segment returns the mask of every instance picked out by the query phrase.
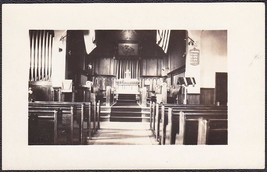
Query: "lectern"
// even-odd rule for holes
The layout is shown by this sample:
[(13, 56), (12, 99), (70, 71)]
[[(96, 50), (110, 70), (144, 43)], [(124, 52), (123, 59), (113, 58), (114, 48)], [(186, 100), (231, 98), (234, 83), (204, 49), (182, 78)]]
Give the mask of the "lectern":
[(196, 82), (194, 77), (179, 77), (177, 81), (177, 84), (183, 87), (184, 87), (184, 97), (183, 104), (187, 104), (187, 87), (191, 85), (193, 86), (197, 83)]

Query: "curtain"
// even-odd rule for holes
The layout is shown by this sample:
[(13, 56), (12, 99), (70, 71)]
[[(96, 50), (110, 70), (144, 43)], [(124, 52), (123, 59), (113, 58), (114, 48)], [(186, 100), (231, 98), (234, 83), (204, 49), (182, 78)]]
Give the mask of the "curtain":
[(139, 79), (140, 77), (140, 67), (139, 60), (137, 59), (117, 59), (119, 60), (115, 60), (114, 68), (117, 79), (121, 79), (125, 78), (125, 73), (128, 69), (131, 73), (131, 78), (134, 79)]

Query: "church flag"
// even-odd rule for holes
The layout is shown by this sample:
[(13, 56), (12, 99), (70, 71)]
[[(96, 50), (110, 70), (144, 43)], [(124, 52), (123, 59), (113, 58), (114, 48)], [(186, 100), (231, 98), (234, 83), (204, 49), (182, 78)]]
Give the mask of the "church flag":
[(167, 53), (169, 41), (170, 35), (170, 30), (157, 30), (156, 41), (157, 44), (162, 48), (165, 53)]
[(96, 46), (94, 42), (95, 40), (95, 30), (88, 30), (90, 31), (85, 31), (84, 34), (84, 40), (87, 54), (90, 54), (95, 47), (96, 49)]

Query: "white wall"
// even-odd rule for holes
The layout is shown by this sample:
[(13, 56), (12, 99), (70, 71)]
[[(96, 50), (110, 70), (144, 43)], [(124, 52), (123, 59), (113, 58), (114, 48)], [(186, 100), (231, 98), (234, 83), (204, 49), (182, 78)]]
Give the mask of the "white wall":
[[(190, 56), (187, 53), (186, 68), (186, 76), (191, 76), (195, 77), (197, 84), (194, 88), (189, 88), (187, 92), (195, 93), (199, 92), (199, 88), (215, 88), (215, 72), (227, 72), (227, 30), (188, 30), (188, 36), (194, 40), (197, 44), (196, 48), (200, 50), (200, 59), (199, 66), (193, 66), (189, 65), (189, 60)], [(188, 49), (189, 50), (193, 48), (192, 46), (189, 46)]]
[(203, 31), (201, 35), (200, 50), (201, 48), (200, 57), (200, 62), (201, 66), (200, 70), (201, 80), (201, 87), (208, 88), (215, 88), (215, 72), (227, 72), (227, 31)]
[(202, 64), (196, 65), (191, 65), (190, 63), (190, 59), (191, 55), (190, 54), (190, 50), (194, 48), (200, 49), (199, 42), (200, 44), (200, 40), (201, 32), (200, 30), (189, 30), (188, 32), (188, 36), (196, 42), (196, 44), (195, 46), (191, 45), (188, 45), (187, 50), (186, 63), (186, 67), (185, 76), (188, 77), (194, 77), (196, 82), (196, 84), (193, 88), (193, 86), (189, 86), (187, 90), (189, 94), (190, 93), (200, 93), (201, 80), (200, 69), (200, 65)]
[[(52, 62), (53, 63), (52, 68), (52, 84), (54, 87), (57, 86), (62, 86), (62, 81), (65, 80), (65, 75), (66, 57), (66, 31), (64, 30), (55, 30), (54, 32), (55, 34), (53, 42)], [(59, 49), (62, 49), (62, 51), (59, 51)]]

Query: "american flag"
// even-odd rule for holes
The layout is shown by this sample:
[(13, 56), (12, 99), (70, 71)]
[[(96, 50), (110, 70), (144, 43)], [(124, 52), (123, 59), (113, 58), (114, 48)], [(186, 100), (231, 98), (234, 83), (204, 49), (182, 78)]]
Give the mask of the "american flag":
[(170, 35), (170, 30), (157, 30), (157, 38), (156, 42), (157, 41), (156, 43), (162, 48), (165, 53), (167, 53), (169, 41)]

